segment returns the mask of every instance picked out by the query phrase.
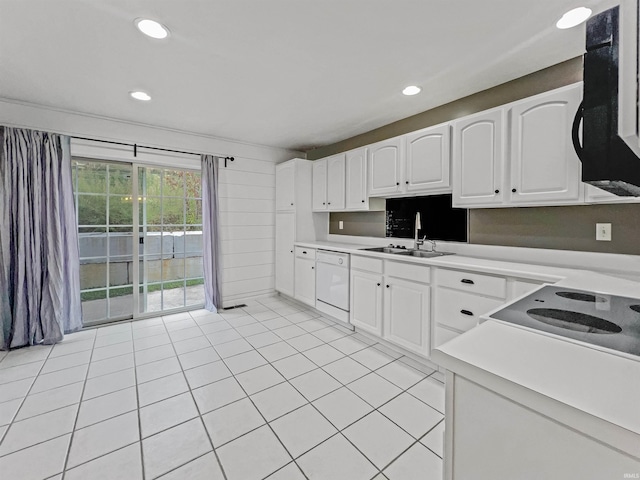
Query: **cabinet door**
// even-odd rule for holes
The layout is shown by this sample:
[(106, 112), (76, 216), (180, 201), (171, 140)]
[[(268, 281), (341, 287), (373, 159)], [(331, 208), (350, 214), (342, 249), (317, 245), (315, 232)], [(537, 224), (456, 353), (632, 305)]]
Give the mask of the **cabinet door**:
[(345, 207), (350, 210), (357, 209), (368, 210), (368, 198), (366, 185), (367, 171), (366, 165), (367, 163), (366, 158), (367, 152), (367, 148), (361, 148), (346, 153), (346, 200)]
[(328, 210), (332, 211), (339, 210), (344, 210), (345, 206), (345, 154), (341, 154), (327, 158), (327, 200)]
[(312, 173), (313, 180), (312, 181), (312, 211), (327, 211), (327, 162), (326, 158), (321, 160), (317, 160), (313, 162)]
[(400, 192), (400, 187), (402, 148), (401, 137), (397, 137), (369, 146), (368, 174), (369, 180), (368, 184), (370, 196), (392, 195)]
[(295, 258), (295, 298), (304, 303), (315, 307), (315, 287), (316, 283), (315, 270), (315, 260), (300, 258)]
[(446, 124), (424, 129), (404, 136), (406, 164), (405, 187), (406, 192), (415, 192), (446, 191), (450, 189), (450, 125)]
[(276, 211), (294, 211), (295, 185), (295, 161), (289, 161), (276, 166)]
[(373, 334), (380, 336), (382, 335), (382, 300), (383, 276), (380, 275), (352, 270), (351, 275), (350, 321), (354, 326)]
[(514, 103), (511, 112), (511, 172), (507, 195), (510, 203), (520, 204), (525, 203), (529, 204), (550, 202), (555, 203), (575, 203), (581, 201), (581, 165), (573, 147), (571, 136), (573, 120), (581, 100), (581, 85), (563, 88)]
[(453, 128), (453, 206), (476, 206), (500, 204), (503, 199), (502, 185), (504, 152), (505, 148), (505, 120), (506, 116), (504, 108), (498, 108), (455, 121)]
[(384, 304), (384, 317), (383, 338), (422, 356), (429, 357), (430, 301), (430, 286), (394, 278), (386, 277)]
[(275, 272), (276, 276), (275, 281), (276, 290), (286, 295), (294, 296), (294, 252), (295, 230), (295, 213), (276, 213), (275, 250)]

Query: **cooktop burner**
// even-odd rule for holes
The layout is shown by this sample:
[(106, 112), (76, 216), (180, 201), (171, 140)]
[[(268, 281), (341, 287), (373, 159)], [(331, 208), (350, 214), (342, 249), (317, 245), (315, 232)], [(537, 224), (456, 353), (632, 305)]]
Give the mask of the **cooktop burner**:
[(492, 318), (557, 335), (608, 348), (640, 357), (640, 299), (570, 289), (552, 286), (546, 286), (490, 315)]

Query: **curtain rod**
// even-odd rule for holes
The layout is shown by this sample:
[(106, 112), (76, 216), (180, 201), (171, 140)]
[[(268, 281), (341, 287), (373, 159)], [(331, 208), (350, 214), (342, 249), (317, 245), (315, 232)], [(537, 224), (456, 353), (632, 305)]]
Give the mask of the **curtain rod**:
[[(142, 148), (160, 151), (183, 154), (201, 156), (201, 154), (193, 152), (176, 150), (149, 146), (112, 141), (95, 139), (84, 137), (80, 137), (72, 136), (71, 138), (96, 142), (133, 147), (134, 157), (137, 157), (137, 149)], [(224, 158), (225, 162), (225, 168), (227, 165), (227, 161), (233, 161), (236, 159), (232, 156), (224, 156), (226, 157), (216, 156), (219, 158)]]

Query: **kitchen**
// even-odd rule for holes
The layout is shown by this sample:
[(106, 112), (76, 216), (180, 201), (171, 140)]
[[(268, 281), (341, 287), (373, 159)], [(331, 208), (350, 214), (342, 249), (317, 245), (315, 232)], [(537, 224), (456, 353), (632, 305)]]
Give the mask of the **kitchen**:
[[(621, 166), (623, 153), (608, 157), (611, 173), (602, 177), (602, 125), (594, 120), (603, 101), (591, 78), (590, 58), (583, 58), (586, 34), (613, 2), (591, 2), (594, 13), (586, 24), (552, 33), (572, 35), (564, 53), (536, 59), (538, 67), (468, 87), (441, 102), (343, 134), (337, 124), (307, 144), (257, 123), (243, 127), (254, 133), (241, 143), (222, 121), (213, 136), (81, 113), (78, 106), (50, 105), (35, 93), (29, 99), (13, 84), (14, 93), (3, 94), (0, 124), (72, 134), (71, 152), (75, 157), (198, 166), (187, 152), (218, 152), (223, 304), (216, 314), (196, 306), (110, 323), (68, 334), (61, 343), (0, 352), (0, 449), (0, 466), (17, 478), (428, 478), (633, 478), (640, 473), (640, 417), (637, 410), (638, 336), (639, 273), (637, 171)], [(622, 94), (636, 96), (638, 53), (621, 51)], [(637, 131), (613, 112), (615, 136), (639, 146)], [(621, 38), (626, 39), (637, 5), (634, 1), (622, 1)], [(636, 121), (638, 104), (614, 97), (622, 119)], [(160, 46), (172, 49), (182, 41), (177, 15), (168, 40)], [(617, 45), (597, 39), (586, 47), (637, 48), (637, 39)], [(167, 112), (152, 101), (144, 105), (159, 118)], [(94, 140), (120, 141), (109, 151)], [(34, 455), (45, 460), (29, 466), (24, 458)], [(36, 421), (53, 423), (36, 434)], [(184, 114), (177, 119), (199, 132)], [(174, 150), (159, 153), (141, 145)]]

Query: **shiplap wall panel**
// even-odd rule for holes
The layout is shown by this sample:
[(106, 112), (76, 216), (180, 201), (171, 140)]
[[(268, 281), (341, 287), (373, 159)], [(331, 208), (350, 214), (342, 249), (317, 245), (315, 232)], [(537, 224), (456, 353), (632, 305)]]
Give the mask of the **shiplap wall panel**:
[(275, 245), (275, 163), (271, 162), (236, 157), (235, 161), (229, 162), (224, 168), (224, 160), (220, 160), (219, 199), (223, 277), (222, 292), (224, 306), (231, 306), (241, 299), (273, 292), (275, 285), (274, 249)]

